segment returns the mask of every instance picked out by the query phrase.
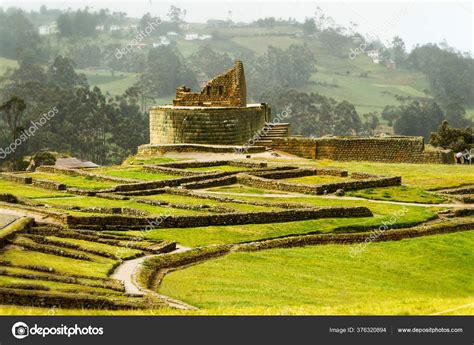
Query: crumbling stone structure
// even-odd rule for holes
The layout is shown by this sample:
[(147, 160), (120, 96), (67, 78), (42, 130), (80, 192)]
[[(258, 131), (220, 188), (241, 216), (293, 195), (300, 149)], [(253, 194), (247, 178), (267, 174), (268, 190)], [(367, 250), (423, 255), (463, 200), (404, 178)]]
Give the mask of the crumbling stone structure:
[(263, 128), (270, 117), (270, 109), (265, 103), (253, 104), (247, 104), (246, 95), (246, 86), (243, 65), (241, 61), (236, 61), (234, 68), (209, 81), (200, 93), (194, 93), (184, 86), (177, 89), (176, 98), (171, 105), (166, 105), (150, 108), (150, 145), (143, 145), (139, 150), (146, 151), (164, 147), (169, 144), (234, 145), (244, 145), (259, 131)]
[(245, 107), (247, 103), (246, 98), (246, 85), (244, 71), (242, 62), (238, 60), (233, 68), (209, 81), (200, 93), (194, 93), (188, 88), (184, 86), (177, 88), (176, 93), (176, 98), (173, 102), (173, 106), (208, 106)]

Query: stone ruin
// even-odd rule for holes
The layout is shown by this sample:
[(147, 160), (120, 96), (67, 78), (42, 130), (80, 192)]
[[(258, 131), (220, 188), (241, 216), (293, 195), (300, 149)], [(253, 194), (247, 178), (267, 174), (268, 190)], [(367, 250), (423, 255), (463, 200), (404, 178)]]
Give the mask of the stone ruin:
[(184, 86), (179, 87), (176, 92), (176, 98), (171, 105), (164, 105), (150, 108), (150, 144), (140, 147), (148, 150), (159, 149), (171, 144), (175, 147), (185, 144), (218, 145), (243, 145), (248, 143), (265, 125), (270, 118), (270, 109), (265, 103), (247, 104), (245, 75), (242, 61), (236, 61), (233, 68), (209, 81), (200, 92), (193, 92), (188, 88)]
[(190, 88), (183, 86), (176, 89), (176, 98), (173, 102), (173, 106), (187, 106), (232, 107), (244, 107), (247, 105), (246, 96), (246, 85), (243, 65), (242, 61), (237, 60), (233, 68), (207, 82), (205, 87), (198, 93), (191, 92)]

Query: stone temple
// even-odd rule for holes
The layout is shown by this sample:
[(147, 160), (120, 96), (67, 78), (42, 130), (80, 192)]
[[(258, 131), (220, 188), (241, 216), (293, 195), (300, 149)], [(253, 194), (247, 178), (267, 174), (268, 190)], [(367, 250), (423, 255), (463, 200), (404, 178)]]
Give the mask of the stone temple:
[(156, 106), (150, 109), (150, 146), (157, 146), (171, 144), (237, 145), (246, 144), (256, 133), (262, 129), (270, 118), (270, 109), (266, 103), (252, 104), (247, 104), (245, 75), (242, 61), (236, 61), (233, 68), (207, 82), (203, 89), (199, 92), (192, 92), (189, 88), (182, 86), (176, 89), (176, 98), (171, 105)]

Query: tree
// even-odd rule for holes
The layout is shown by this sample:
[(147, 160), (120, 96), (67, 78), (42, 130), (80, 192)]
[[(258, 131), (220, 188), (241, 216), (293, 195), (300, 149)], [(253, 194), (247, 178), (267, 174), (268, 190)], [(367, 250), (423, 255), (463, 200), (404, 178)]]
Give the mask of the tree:
[(72, 16), (68, 13), (64, 13), (59, 16), (58, 17), (56, 21), (57, 23), (58, 30), (61, 36), (66, 37), (70, 37), (74, 35), (74, 28)]
[(314, 55), (310, 49), (306, 44), (301, 45), (295, 44), (291, 44), (286, 50), (270, 46), (267, 48), (267, 53), (257, 58), (250, 66), (250, 73), (246, 73), (249, 77), (250, 93), (257, 99), (261, 99), (260, 95), (270, 88), (276, 86), (282, 86), (287, 88), (300, 87), (306, 86), (311, 76), (316, 70), (316, 60)]
[(314, 18), (306, 18), (305, 21), (302, 26), (303, 32), (305, 35), (309, 35), (314, 34), (317, 30), (316, 24)]
[(422, 136), (428, 140), (430, 135), (444, 119), (444, 114), (438, 104), (432, 101), (421, 101), (415, 100), (408, 103), (403, 103), (398, 108), (400, 116), (395, 122), (394, 126), (394, 130), (397, 134), (415, 136)]
[(285, 110), (289, 109), (288, 113), (290, 114), (284, 121), (290, 121), (293, 133), (308, 136), (341, 135), (352, 135), (357, 133), (362, 129), (362, 124), (354, 106), (350, 103), (346, 101), (338, 102), (331, 98), (315, 93), (308, 94), (303, 92), (299, 92), (293, 89), (287, 89), (280, 87), (275, 87), (266, 91), (262, 96), (262, 100), (271, 104), (273, 117)]
[(454, 128), (450, 127), (448, 121), (443, 121), (439, 127), (437, 132), (431, 134), (429, 143), (434, 146), (452, 150), (455, 152), (461, 152), (472, 147), (473, 139), (472, 127), (467, 127), (463, 129), (459, 128)]
[(208, 78), (212, 78), (226, 69), (233, 67), (233, 61), (227, 53), (220, 54), (215, 51), (208, 45), (203, 45), (199, 47), (198, 51), (191, 55), (190, 58), (192, 65), (199, 70), (205, 73)]
[(445, 105), (444, 109), (445, 115), (445, 119), (454, 127), (460, 128), (465, 127), (471, 126), (473, 125), (472, 121), (466, 118), (466, 112), (463, 106), (456, 102)]
[(392, 51), (393, 59), (396, 63), (397, 65), (401, 65), (405, 62), (406, 56), (406, 50), (404, 41), (399, 36), (395, 36), (392, 41)]
[(173, 94), (178, 86), (183, 85), (193, 88), (198, 88), (196, 75), (193, 72), (186, 64), (183, 57), (174, 47), (168, 46), (164, 46), (149, 51), (147, 62), (144, 73), (142, 73), (139, 80), (135, 86), (139, 89), (144, 97), (151, 99), (165, 96)]
[(21, 126), (20, 126), (24, 113), (26, 109), (26, 105), (25, 101), (20, 98), (13, 96), (7, 102), (3, 103), (0, 107), (0, 111), (3, 115), (3, 120), (7, 123), (10, 133), (11, 141), (14, 142), (18, 137), (20, 133)]
[(406, 61), (407, 66), (419, 70), (427, 76), (432, 91), (437, 100), (443, 104), (453, 103), (474, 104), (474, 83), (471, 82), (474, 80), (474, 59), (455, 52), (444, 50), (433, 44), (427, 44), (422, 46), (418, 46), (411, 51)]
[(173, 5), (171, 5), (168, 12), (167, 16), (170, 20), (171, 22), (178, 23), (182, 23), (184, 22), (184, 18), (186, 14), (186, 10), (183, 10)]
[(39, 50), (40, 38), (36, 29), (21, 10), (17, 10), (15, 9), (8, 13), (0, 12), (0, 55), (8, 58), (15, 59), (17, 58), (19, 53), (25, 49), (34, 50), (40, 55), (43, 53)]

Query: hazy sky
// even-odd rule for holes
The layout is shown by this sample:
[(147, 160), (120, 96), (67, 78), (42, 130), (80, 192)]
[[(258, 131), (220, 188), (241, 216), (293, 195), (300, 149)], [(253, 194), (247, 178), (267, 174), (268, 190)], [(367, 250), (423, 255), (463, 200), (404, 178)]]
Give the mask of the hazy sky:
[(474, 30), (473, 13), (474, 7), (472, 2), (455, 0), (447, 2), (419, 1), (406, 1), (402, 2), (388, 1), (270, 1), (261, 0), (245, 1), (179, 1), (131, 0), (127, 1), (105, 0), (98, 1), (90, 0), (74, 1), (22, 0), (0, 0), (0, 6), (5, 8), (12, 6), (28, 9), (39, 9), (42, 3), (51, 8), (81, 8), (87, 5), (93, 9), (108, 8), (112, 11), (120, 11), (125, 12), (134, 17), (139, 17), (147, 12), (162, 16), (166, 13), (171, 4), (187, 10), (186, 20), (193, 22), (205, 22), (208, 18), (219, 19), (225, 19), (229, 18), (235, 21), (249, 22), (259, 18), (272, 16), (285, 18), (293, 17), (299, 20), (313, 16), (318, 5), (328, 15), (332, 17), (339, 25), (348, 26), (351, 21), (357, 23), (360, 32), (386, 40), (396, 35), (402, 36), (409, 50), (417, 43), (423, 44), (429, 42), (439, 43), (445, 39), (449, 45), (463, 52), (468, 51), (472, 53), (474, 49), (473, 34)]

